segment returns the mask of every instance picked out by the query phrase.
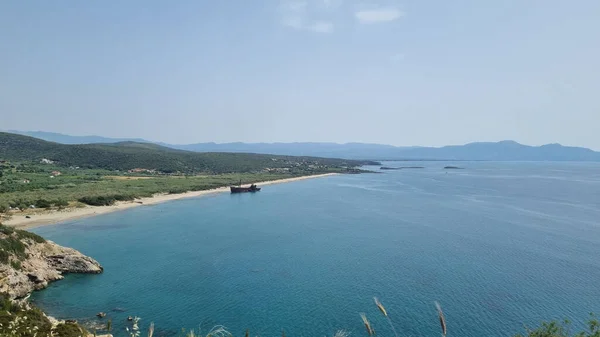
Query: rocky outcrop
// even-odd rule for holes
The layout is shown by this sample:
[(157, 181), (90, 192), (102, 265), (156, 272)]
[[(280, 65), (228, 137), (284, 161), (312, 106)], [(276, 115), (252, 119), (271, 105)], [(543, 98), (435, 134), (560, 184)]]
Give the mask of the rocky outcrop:
[(18, 299), (26, 296), (33, 291), (45, 288), (50, 282), (62, 279), (66, 273), (87, 273), (96, 274), (100, 273), (104, 270), (99, 263), (93, 259), (82, 254), (76, 250), (60, 246), (51, 241), (37, 242), (31, 239), (22, 239), (21, 241), (25, 248), (25, 257), (20, 259), (20, 266), (16, 267), (11, 264), (4, 264), (0, 263), (0, 293), (6, 293), (12, 299)]

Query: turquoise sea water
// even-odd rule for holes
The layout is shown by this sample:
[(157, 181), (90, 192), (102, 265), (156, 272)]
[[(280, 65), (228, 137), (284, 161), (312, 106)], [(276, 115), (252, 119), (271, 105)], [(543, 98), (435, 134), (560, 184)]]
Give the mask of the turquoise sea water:
[(426, 169), (387, 171), (382, 174), (344, 175), (264, 187), (260, 193), (238, 195), (222, 194), (165, 203), (37, 229), (39, 234), (96, 258), (106, 268), (103, 275), (72, 275), (33, 296), (34, 301), (50, 314), (59, 317), (91, 318), (101, 310), (113, 318), (117, 336), (123, 336), (127, 315), (142, 316), (142, 327), (154, 320), (159, 337), (175, 335), (181, 327), (207, 330), (220, 323), (238, 336), (248, 328), (253, 336), (279, 336), (283, 328), (288, 336), (330, 336), (338, 329), (347, 329), (354, 336), (366, 336), (358, 312), (366, 312), (379, 336), (394, 336), (389, 326), (372, 302), (376, 295), (385, 306), (400, 336), (440, 336), (434, 301), (439, 301), (445, 311), (449, 336), (473, 337), (490, 336), (509, 336), (545, 319), (571, 318), (579, 328), (590, 312), (600, 313), (600, 164), (575, 163), (454, 163), (467, 169), (443, 171), (442, 167), (450, 163), (430, 162), (422, 163), (389, 163), (385, 165), (426, 165)]

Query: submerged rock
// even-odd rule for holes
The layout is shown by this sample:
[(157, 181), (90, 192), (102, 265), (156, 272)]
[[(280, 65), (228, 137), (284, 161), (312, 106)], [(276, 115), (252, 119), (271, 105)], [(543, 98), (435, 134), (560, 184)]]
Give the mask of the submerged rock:
[[(6, 293), (12, 299), (18, 299), (26, 296), (35, 290), (39, 290), (47, 287), (50, 282), (63, 279), (65, 273), (84, 273), (97, 274), (103, 271), (102, 266), (95, 260), (82, 254), (74, 249), (63, 247), (51, 241), (37, 242), (32, 239), (24, 238), (21, 241), (24, 247), (24, 258), (20, 258), (20, 265), (18, 269), (9, 264), (0, 263), (0, 293)], [(0, 235), (6, 238), (5, 233)]]

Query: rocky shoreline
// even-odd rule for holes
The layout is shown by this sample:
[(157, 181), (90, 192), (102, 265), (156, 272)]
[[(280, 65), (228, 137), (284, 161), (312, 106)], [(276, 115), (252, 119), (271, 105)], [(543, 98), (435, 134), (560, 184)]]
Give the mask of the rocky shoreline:
[[(98, 274), (103, 272), (103, 267), (95, 260), (74, 249), (61, 246), (51, 241), (46, 240), (35, 234), (5, 226), (0, 224), (0, 298), (6, 311), (2, 315), (2, 319), (5, 324), (7, 319), (20, 334), (31, 328), (28, 324), (34, 324), (40, 335), (47, 334), (52, 335), (52, 331), (63, 331), (58, 334), (63, 334), (70, 330), (69, 336), (85, 334), (85, 329), (75, 323), (67, 321), (60, 321), (46, 315), (30, 304), (28, 300), (30, 294), (34, 291), (46, 288), (51, 282), (63, 279), (65, 274), (72, 273)], [(27, 319), (27, 315), (32, 315), (34, 323)], [(0, 324), (0, 330), (6, 332), (4, 327)], [(107, 337), (112, 335), (101, 335)]]
[(64, 274), (71, 273), (77, 273), (98, 274), (103, 272), (102, 266), (95, 260), (71, 248), (63, 247), (51, 241), (37, 242), (32, 239), (23, 239), (22, 241), (25, 247), (26, 258), (20, 261), (20, 268), (17, 269), (8, 264), (0, 264), (0, 293), (4, 293), (8, 295), (10, 299), (14, 300), (26, 297), (34, 291), (46, 288), (50, 282), (60, 280), (64, 278)]

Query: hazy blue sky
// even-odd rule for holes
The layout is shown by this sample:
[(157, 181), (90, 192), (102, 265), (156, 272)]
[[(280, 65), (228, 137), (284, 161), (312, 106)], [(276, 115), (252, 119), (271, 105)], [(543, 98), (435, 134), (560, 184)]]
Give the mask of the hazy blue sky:
[(79, 135), (96, 134), (107, 136), (137, 137), (173, 143), (247, 141), (299, 141), (372, 142), (399, 145), (438, 145), (511, 139), (532, 145), (554, 142), (600, 149), (600, 0), (402, 0), (264, 0), (90, 1), (6, 0), (0, 2), (0, 129), (41, 130)]

